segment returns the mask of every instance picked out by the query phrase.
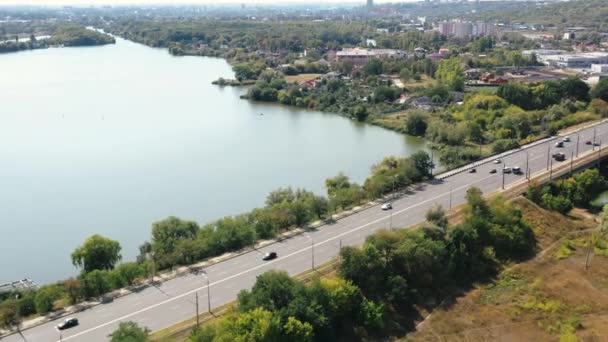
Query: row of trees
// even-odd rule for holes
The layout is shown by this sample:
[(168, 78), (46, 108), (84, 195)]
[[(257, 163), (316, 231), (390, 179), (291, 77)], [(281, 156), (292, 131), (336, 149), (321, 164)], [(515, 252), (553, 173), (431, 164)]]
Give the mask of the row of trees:
[(500, 197), (488, 203), (477, 188), (467, 191), (467, 205), (462, 223), (454, 226), (449, 225), (444, 211), (439, 206), (427, 212), (427, 223), (419, 230), (380, 231), (369, 237), (361, 248), (347, 247), (340, 252), (339, 276), (327, 279), (316, 279), (308, 286), (291, 278), (284, 272), (271, 271), (259, 276), (252, 290), (244, 290), (238, 295), (236, 311), (214, 323), (193, 332), (190, 341), (311, 341), (377, 339), (391, 333), (386, 329), (394, 318), (401, 317), (397, 326), (409, 324), (403, 321), (403, 313), (409, 312), (415, 304), (423, 303), (430, 298), (437, 300), (453, 285), (465, 285), (494, 273), (502, 262), (526, 258), (534, 250), (535, 242), (531, 229), (524, 223), (520, 210)]
[(53, 310), (91, 298), (97, 298), (110, 291), (132, 285), (159, 270), (168, 269), (178, 265), (187, 265), (203, 259), (238, 250), (252, 245), (260, 239), (267, 239), (296, 226), (301, 226), (313, 221), (326, 218), (329, 213), (347, 209), (383, 195), (391, 191), (431, 177), (432, 162), (427, 152), (418, 152), (407, 158), (389, 157), (373, 167), (371, 174), (362, 186), (352, 182), (343, 173), (326, 180), (327, 198), (302, 189), (282, 188), (270, 193), (267, 197), (265, 206), (241, 215), (226, 217), (202, 226), (195, 222), (172, 217), (152, 224), (152, 240), (143, 244), (136, 262), (122, 262), (120, 243), (97, 234), (87, 238), (71, 255), (73, 264), (82, 270), (79, 276), (33, 290), (4, 293), (0, 295), (0, 324), (6, 328), (13, 326), (17, 319), (37, 314), (45, 314)]
[(589, 169), (565, 179), (561, 179), (542, 185), (531, 185), (528, 191), (528, 197), (534, 202), (545, 208), (567, 214), (575, 206), (585, 208), (591, 207), (591, 203), (597, 196), (608, 188), (608, 182), (601, 174), (598, 169)]

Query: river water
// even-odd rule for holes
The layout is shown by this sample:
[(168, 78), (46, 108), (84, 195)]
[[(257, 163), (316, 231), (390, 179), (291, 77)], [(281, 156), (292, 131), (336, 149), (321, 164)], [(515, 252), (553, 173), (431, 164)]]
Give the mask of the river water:
[(323, 194), (325, 179), (342, 171), (358, 182), (365, 180), (372, 165), (388, 155), (407, 155), (426, 147), (423, 141), (376, 127), (360, 124), (336, 115), (239, 100), (244, 89), (213, 86), (210, 82), (219, 77), (232, 78), (231, 68), (224, 60), (198, 57), (172, 57), (163, 49), (155, 49), (119, 39), (115, 45), (79, 48), (55, 48), (0, 55), (0, 283), (28, 277), (40, 283), (62, 279), (78, 272), (71, 264), (70, 253), (88, 236), (98, 233), (121, 242), (123, 259), (132, 261), (142, 241), (149, 239), (151, 223), (171, 215), (204, 223), (226, 215), (241, 213), (263, 204), (266, 194), (281, 186), (302, 187)]

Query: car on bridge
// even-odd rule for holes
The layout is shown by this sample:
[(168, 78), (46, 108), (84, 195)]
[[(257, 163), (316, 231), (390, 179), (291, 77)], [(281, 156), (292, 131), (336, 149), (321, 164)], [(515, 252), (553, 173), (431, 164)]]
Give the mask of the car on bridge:
[(59, 330), (63, 330), (79, 325), (79, 322), (77, 318), (72, 317), (64, 320), (65, 321), (57, 325), (57, 329)]
[(511, 168), (513, 169), (512, 170), (513, 174), (519, 175), (523, 174), (523, 173), (520, 167), (519, 166), (515, 166)]
[(557, 152), (559, 153), (555, 153), (551, 156), (557, 161), (564, 161), (565, 159), (565, 154), (561, 152)]
[(269, 252), (264, 255), (263, 260), (266, 261), (272, 260), (277, 258), (277, 253), (275, 252)]
[(555, 147), (560, 148), (564, 147), (564, 142), (562, 141), (560, 141), (556, 143), (555, 146)]
[(392, 209), (392, 205), (389, 201), (389, 203), (386, 203), (381, 206), (381, 209), (384, 210), (390, 210)]
[(507, 167), (503, 168), (502, 172), (506, 174), (508, 174), (512, 173), (512, 171), (511, 167)]

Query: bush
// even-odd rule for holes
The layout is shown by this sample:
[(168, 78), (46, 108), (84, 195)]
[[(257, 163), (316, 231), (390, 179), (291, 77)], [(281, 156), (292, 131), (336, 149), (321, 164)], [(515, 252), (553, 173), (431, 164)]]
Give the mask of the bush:
[(513, 139), (500, 139), (495, 141), (492, 145), (492, 152), (495, 153), (500, 153), (514, 149), (519, 147), (519, 144), (517, 140)]

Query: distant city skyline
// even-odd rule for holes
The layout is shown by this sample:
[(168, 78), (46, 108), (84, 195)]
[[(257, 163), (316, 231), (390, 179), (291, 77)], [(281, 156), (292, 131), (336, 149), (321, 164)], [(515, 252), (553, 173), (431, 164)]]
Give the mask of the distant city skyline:
[[(277, 5), (277, 2), (272, 0), (0, 0), (0, 5), (91, 5), (144, 5), (148, 4), (161, 5), (193, 5), (191, 4), (211, 5), (234, 4)], [(304, 4), (313, 5), (322, 4), (326, 5), (334, 3), (349, 4), (357, 4), (366, 5), (367, 0), (337, 0), (325, 1), (319, 0), (315, 1), (295, 0), (281, 0), (280, 4)], [(424, 0), (375, 0), (374, 3), (386, 3), (415, 2)]]

